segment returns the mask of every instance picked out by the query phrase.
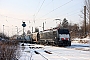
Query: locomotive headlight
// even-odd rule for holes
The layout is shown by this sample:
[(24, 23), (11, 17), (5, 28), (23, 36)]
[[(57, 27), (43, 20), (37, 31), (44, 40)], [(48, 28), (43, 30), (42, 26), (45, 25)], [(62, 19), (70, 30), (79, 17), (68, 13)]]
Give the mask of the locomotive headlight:
[(61, 40), (64, 40), (64, 38), (61, 38)]
[(69, 40), (69, 38), (64, 39), (67, 40)]

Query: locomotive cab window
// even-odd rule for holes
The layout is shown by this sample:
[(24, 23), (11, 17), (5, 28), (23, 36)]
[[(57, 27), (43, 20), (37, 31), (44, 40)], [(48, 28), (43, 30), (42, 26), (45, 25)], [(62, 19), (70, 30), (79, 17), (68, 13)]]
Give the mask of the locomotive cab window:
[(69, 34), (69, 30), (67, 29), (58, 29), (58, 33), (61, 34)]

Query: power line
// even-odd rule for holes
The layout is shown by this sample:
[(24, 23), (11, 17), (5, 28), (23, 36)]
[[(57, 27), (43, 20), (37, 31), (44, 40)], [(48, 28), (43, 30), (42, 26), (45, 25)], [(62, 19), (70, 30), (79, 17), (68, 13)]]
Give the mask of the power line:
[(38, 11), (38, 13), (37, 11), (35, 18), (41, 9), (45, 1), (46, 0), (43, 0), (43, 1)]
[[(69, 14), (71, 13), (69, 12), (65, 14), (68, 14), (69, 17), (78, 13), (80, 12), (78, 11), (79, 12), (74, 12), (78, 9), (75, 9), (74, 11), (70, 11), (74, 13)], [(43, 20), (52, 19), (54, 18), (44, 18), (46, 19), (41, 19)], [(70, 7), (71, 10), (72, 7), (74, 6)], [(76, 5), (75, 3), (74, 7)], [(79, 4), (78, 2), (77, 4)], [(66, 8), (65, 10), (67, 10)], [(65, 15), (64, 13), (63, 15)], [(39, 20), (41, 20), (40, 18)], [(58, 15), (57, 14), (57, 16), (58, 16)]]
[(47, 15), (60, 8), (63, 6), (68, 4), (69, 3), (73, 1), (74, 0), (70, 0), (70, 1), (54, 9), (41, 17), (39, 18), (41, 18)]
[[(49, 12), (50, 13), (54, 11), (67, 4), (71, 2), (72, 1), (74, 0), (72, 0), (56, 8)], [(42, 7), (45, 1), (46, 0), (43, 0), (43, 1), (37, 13), (37, 15), (40, 11), (40, 10)], [(12, 17), (6, 16), (4, 17), (11, 18), (20, 20), (24, 20), (25, 19), (20, 19)], [(49, 19), (51, 18), (47, 18), (43, 20)]]
[(20, 20), (24, 20), (26, 19), (21, 19), (8, 16), (7, 16), (0, 14), (1, 16), (6, 17), (6, 22), (8, 17), (9, 18)]
[(53, 1), (54, 0), (51, 1), (47, 4), (44, 6), (44, 8), (50, 5)]
[[(69, 14), (71, 12), (65, 13), (68, 14), (69, 17), (70, 16), (74, 15), (80, 12), (75, 10), (75, 11), (76, 12), (70, 11), (74, 13)], [(43, 19), (39, 19), (39, 20), (43, 20), (52, 19), (54, 18), (47, 18)], [(62, 16), (66, 14), (61, 14), (63, 15), (59, 15)], [(58, 15), (55, 17), (60, 17)]]

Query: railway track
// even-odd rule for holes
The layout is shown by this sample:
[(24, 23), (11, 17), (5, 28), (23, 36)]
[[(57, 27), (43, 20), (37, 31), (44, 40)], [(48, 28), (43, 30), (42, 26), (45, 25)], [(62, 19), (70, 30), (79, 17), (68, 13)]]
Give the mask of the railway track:
[[(74, 57), (75, 56), (83, 60), (88, 60), (89, 55), (88, 55), (90, 53), (84, 54), (84, 53), (81, 53), (82, 50), (76, 50), (71, 48), (67, 48), (67, 47), (55, 47), (55, 46), (41, 46), (41, 45), (33, 45), (33, 44), (27, 44), (21, 47), (24, 47), (24, 49), (22, 50), (23, 53), (21, 58), (26, 58), (24, 60), (72, 60), (72, 59), (78, 59)], [(19, 59), (19, 60), (23, 60), (23, 59)], [(79, 55), (78, 53), (80, 53)], [(78, 57), (77, 54), (78, 54)], [(84, 57), (84, 56), (86, 56)], [(87, 57), (85, 58), (85, 57)], [(27, 59), (26, 59), (27, 58)]]
[[(43, 47), (36, 47), (36, 46), (35, 47), (28, 47), (33, 50), (34, 53), (41, 56), (41, 57), (44, 58), (45, 60), (50, 60), (42, 54), (42, 52), (38, 51), (38, 50), (41, 50), (44, 51)], [(39, 49), (37, 50), (37, 49)]]
[[(47, 57), (42, 54), (44, 51), (43, 47), (40, 46), (35, 46), (35, 45), (25, 45), (23, 46), (24, 49), (22, 50), (24, 52), (22, 56), (24, 56), (25, 58), (28, 58), (26, 60), (37, 60), (38, 59), (38, 60), (41, 60), (42, 59), (42, 60), (49, 60)], [(28, 50), (25, 50), (27, 48)], [(29, 55), (26, 55), (28, 53)], [(39, 58), (36, 58), (36, 57), (39, 57)], [(18, 59), (21, 60), (23, 57), (21, 59)], [(40, 51), (39, 50), (40, 50)], [(34, 58), (35, 57), (35, 58)], [(40, 58), (40, 59), (39, 59)]]

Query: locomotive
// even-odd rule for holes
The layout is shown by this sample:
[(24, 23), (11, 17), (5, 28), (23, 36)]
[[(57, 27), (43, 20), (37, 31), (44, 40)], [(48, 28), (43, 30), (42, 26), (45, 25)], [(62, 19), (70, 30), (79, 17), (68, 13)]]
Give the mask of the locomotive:
[(71, 46), (70, 34), (68, 29), (62, 29), (58, 28), (60, 29), (51, 29), (40, 32), (36, 32), (31, 34), (33, 42), (36, 43), (40, 44), (44, 44), (45, 46), (45, 44), (49, 45), (62, 46)]

